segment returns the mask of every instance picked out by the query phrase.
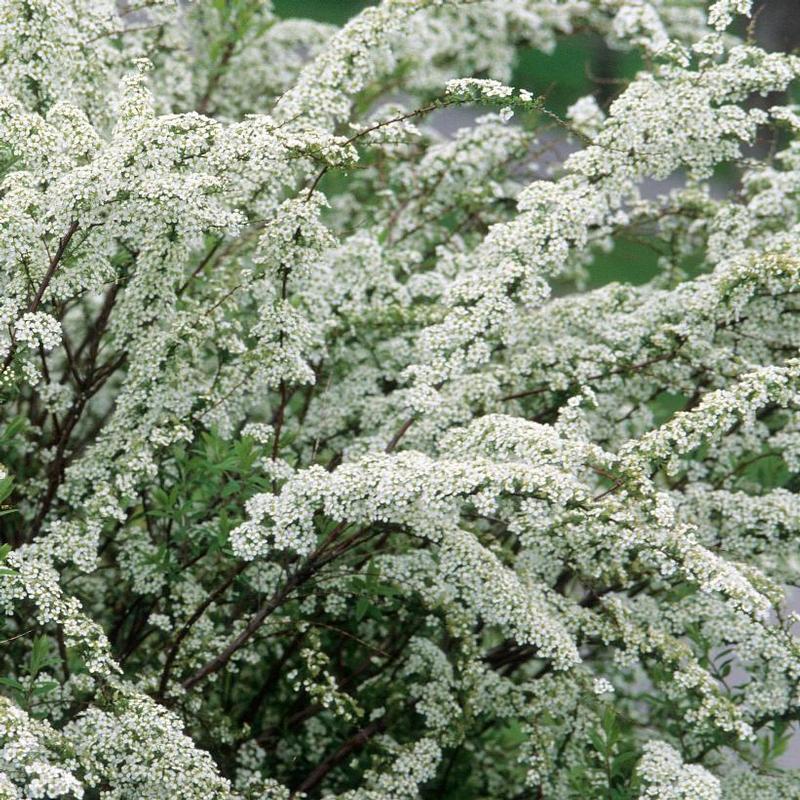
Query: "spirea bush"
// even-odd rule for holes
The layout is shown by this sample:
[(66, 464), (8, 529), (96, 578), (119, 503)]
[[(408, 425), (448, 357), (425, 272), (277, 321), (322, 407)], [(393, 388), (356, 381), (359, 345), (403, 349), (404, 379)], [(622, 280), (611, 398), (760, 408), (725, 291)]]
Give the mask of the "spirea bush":
[[(800, 646), (786, 592), (798, 581), (800, 521), (800, 109), (791, 103), (800, 60), (753, 44), (742, 0), (387, 0), (368, 8), (342, 28), (278, 16), (264, 0), (114, 3), (110, 0), (5, 0), (0, 7), (0, 495), (2, 499), (0, 797), (129, 800), (450, 799), (763, 800), (800, 798), (800, 778), (780, 766), (800, 710)], [(547, 103), (547, 74), (538, 92), (508, 86), (519, 46), (547, 51), (579, 28), (640, 56), (645, 67), (606, 104), (586, 96), (560, 116)], [(589, 282), (593, 264), (627, 238), (657, 252), (658, 275), (645, 284)], [(455, 118), (465, 126), (450, 136), (439, 132)]]

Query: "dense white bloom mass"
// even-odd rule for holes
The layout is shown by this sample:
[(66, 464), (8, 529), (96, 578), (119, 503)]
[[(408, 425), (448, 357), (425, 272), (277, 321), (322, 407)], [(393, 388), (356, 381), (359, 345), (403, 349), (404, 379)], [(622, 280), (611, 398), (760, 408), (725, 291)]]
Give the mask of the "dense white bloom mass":
[[(279, 16), (265, 0), (5, 0), (0, 5), (0, 634), (0, 799), (205, 800), (483, 800), (601, 798), (612, 800), (775, 800), (798, 797), (798, 777), (780, 762), (800, 715), (800, 641), (787, 598), (800, 570), (800, 112), (796, 104), (800, 59), (739, 39), (751, 0), (390, 0), (372, 3), (342, 27)], [(647, 65), (608, 96), (572, 96), (563, 119), (549, 105), (545, 75), (512, 86), (520, 51), (550, 52), (577, 30)], [(630, 242), (651, 256), (654, 278), (628, 282)], [(622, 282), (604, 283), (598, 264), (612, 261)], [(441, 119), (470, 122), (443, 136)]]
[(721, 800), (719, 781), (698, 765), (686, 765), (682, 763), (679, 753), (667, 744), (657, 741), (646, 742), (644, 749), (644, 754), (639, 764), (639, 769), (644, 785), (640, 798), (659, 798), (663, 800), (682, 800), (683, 798), (697, 800)]

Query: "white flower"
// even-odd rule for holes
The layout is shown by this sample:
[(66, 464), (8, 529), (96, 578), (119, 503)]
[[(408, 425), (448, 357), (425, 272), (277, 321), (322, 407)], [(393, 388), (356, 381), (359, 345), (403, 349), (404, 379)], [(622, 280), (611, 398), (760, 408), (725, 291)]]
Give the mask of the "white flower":
[(612, 694), (614, 693), (614, 686), (605, 678), (594, 678), (593, 681), (592, 690), (594, 694), (600, 696)]

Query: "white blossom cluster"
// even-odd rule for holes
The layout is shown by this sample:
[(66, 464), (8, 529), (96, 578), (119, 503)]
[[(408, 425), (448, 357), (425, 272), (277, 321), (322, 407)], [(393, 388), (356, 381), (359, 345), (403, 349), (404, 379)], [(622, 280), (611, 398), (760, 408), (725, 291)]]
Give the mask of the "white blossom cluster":
[(645, 744), (644, 753), (638, 767), (644, 785), (640, 798), (657, 798), (661, 800), (679, 800), (683, 798), (694, 798), (698, 800), (719, 800), (721, 796), (719, 781), (700, 766), (684, 764), (676, 750), (663, 742), (651, 741)]
[[(374, 800), (614, 797), (620, 800), (773, 800), (797, 796), (798, 777), (781, 760), (800, 715), (800, 644), (789, 595), (800, 583), (800, 109), (795, 105), (800, 59), (738, 38), (753, 3), (735, 0), (381, 0), (342, 26), (281, 17), (265, 0), (9, 0), (0, 6), (0, 596), (0, 797), (124, 800)], [(521, 49), (550, 53), (578, 31), (645, 66), (611, 92), (572, 98), (563, 117), (549, 106), (547, 75), (514, 87)], [(631, 241), (654, 253), (654, 277), (642, 282), (620, 251)], [(598, 263), (616, 260), (618, 283), (598, 280)], [(441, 121), (464, 125), (444, 135)]]

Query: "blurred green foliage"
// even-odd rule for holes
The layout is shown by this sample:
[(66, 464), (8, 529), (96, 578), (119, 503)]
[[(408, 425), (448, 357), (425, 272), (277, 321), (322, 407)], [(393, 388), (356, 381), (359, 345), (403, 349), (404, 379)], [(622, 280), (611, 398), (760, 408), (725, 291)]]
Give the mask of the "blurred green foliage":
[(520, 50), (515, 70), (511, 81), (513, 85), (528, 89), (538, 95), (545, 94), (548, 109), (563, 116), (568, 106), (584, 95), (594, 94), (600, 103), (608, 102), (643, 65), (640, 56), (635, 52), (612, 51), (605, 46), (600, 38), (592, 34), (578, 34), (562, 38), (552, 54), (529, 48)]
[(346, 22), (349, 18), (371, 3), (367, 0), (274, 0), (273, 5), (276, 13), (283, 17), (305, 17), (324, 22), (339, 24)]

